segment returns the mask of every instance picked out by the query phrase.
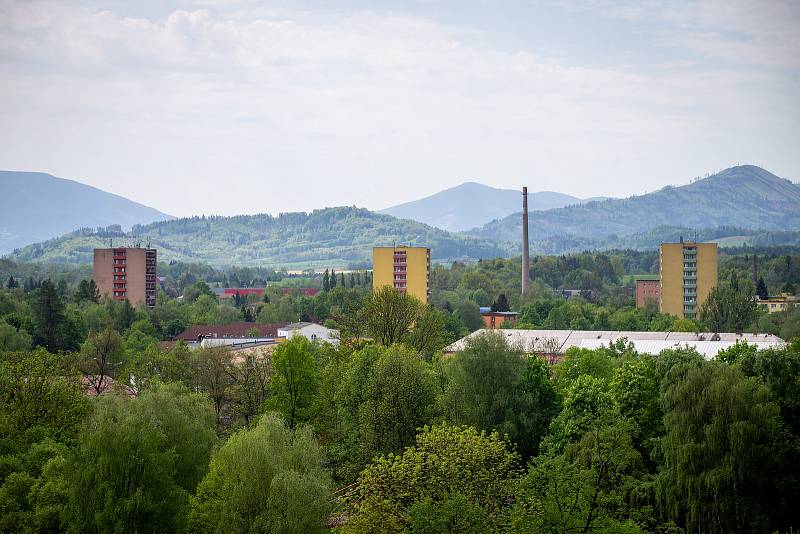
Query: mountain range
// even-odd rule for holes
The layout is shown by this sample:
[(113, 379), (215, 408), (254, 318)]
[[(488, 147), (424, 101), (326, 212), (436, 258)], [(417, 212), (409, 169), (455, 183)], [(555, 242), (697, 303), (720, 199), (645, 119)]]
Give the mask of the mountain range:
[[(433, 259), (489, 258), (520, 253), (521, 214), (506, 215), (461, 233), (451, 232), (417, 220), (399, 218), (354, 207), (335, 207), (300, 213), (246, 215), (230, 217), (194, 217), (131, 225), (130, 232), (119, 226), (122, 213), (130, 223), (131, 211), (105, 214), (115, 226), (81, 228), (52, 239), (15, 249), (11, 257), (19, 261), (90, 263), (94, 246), (149, 244), (159, 249), (160, 259), (202, 262), (218, 265), (257, 265), (294, 267), (368, 265), (371, 247), (399, 243), (431, 247)], [(653, 193), (621, 199), (603, 199), (584, 202), (566, 195), (554, 197), (556, 202), (570, 200), (568, 206), (530, 212), (530, 240), (533, 253), (559, 254), (584, 250), (625, 248), (654, 249), (662, 241), (675, 241), (681, 236), (728, 245), (755, 244), (800, 245), (800, 186), (758, 167), (748, 165), (735, 167), (682, 186), (669, 186)], [(442, 192), (437, 201), (450, 198), (454, 206), (449, 224), (466, 225), (481, 218), (481, 191), (490, 190), (513, 195), (514, 204), (519, 204), (519, 192), (498, 190), (475, 184), (468, 184)], [(436, 215), (430, 207), (432, 196), (418, 202), (419, 217)], [(144, 216), (170, 218), (164, 214), (125, 200), (124, 207), (142, 207)], [(70, 202), (87, 210), (87, 201), (66, 199), (60, 211), (67, 220)], [(14, 209), (20, 214), (35, 196), (24, 198), (17, 193)], [(24, 215), (29, 226), (41, 232), (37, 225), (48, 218)], [(489, 200), (486, 210), (495, 210), (502, 203)], [(464, 198), (463, 192), (473, 191), (473, 199)], [(39, 199), (52, 206), (54, 199)], [(531, 202), (531, 209), (542, 204)]]
[[(730, 226), (741, 228), (779, 231), (800, 229), (800, 186), (756, 166), (745, 165), (730, 168), (710, 176), (679, 187), (669, 186), (648, 194), (621, 199), (608, 199), (534, 213), (529, 217), (529, 236), (532, 243), (545, 239), (556, 238), (563, 239), (580, 238), (588, 241), (622, 237), (645, 232), (661, 226), (703, 229)], [(516, 213), (469, 231), (470, 235), (499, 240), (518, 241), (521, 234), (521, 215)]]
[(0, 254), (8, 253), (16, 248), (47, 239), (84, 227), (108, 226), (116, 224), (128, 230), (134, 225), (169, 219), (173, 217), (154, 209), (121, 197), (81, 183), (37, 172), (0, 171)]
[[(475, 228), (496, 219), (504, 217), (519, 211), (521, 206), (521, 191), (495, 188), (474, 182), (467, 182), (421, 199), (401, 204), (384, 209), (379, 212), (403, 219), (410, 219), (453, 232), (459, 232)], [(582, 203), (584, 200), (563, 193), (545, 191), (528, 193), (529, 210), (547, 210)]]

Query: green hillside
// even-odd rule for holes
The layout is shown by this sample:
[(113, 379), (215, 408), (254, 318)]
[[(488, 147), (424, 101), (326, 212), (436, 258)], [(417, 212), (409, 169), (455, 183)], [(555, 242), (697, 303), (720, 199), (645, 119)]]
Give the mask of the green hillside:
[[(560, 241), (574, 239), (590, 241), (612, 237), (618, 238), (649, 231), (660, 226), (702, 229), (733, 226), (743, 228), (780, 231), (789, 230), (800, 230), (800, 186), (778, 177), (759, 167), (746, 165), (731, 168), (711, 176), (680, 187), (668, 186), (656, 192), (624, 199), (612, 199), (532, 213), (530, 217), (530, 239), (532, 243), (554, 239)], [(517, 242), (521, 233), (521, 218), (518, 213), (466, 232), (473, 236)]]
[(353, 207), (338, 207), (316, 210), (311, 213), (285, 213), (275, 217), (265, 214), (229, 217), (194, 217), (134, 226), (131, 232), (125, 233), (118, 227), (79, 230), (61, 237), (15, 250), (11, 258), (21, 261), (42, 261), (80, 264), (92, 262), (92, 248), (107, 247), (111, 241), (118, 245), (149, 244), (159, 249), (159, 260), (206, 262), (215, 265), (253, 265), (298, 267), (339, 265), (368, 260), (373, 246), (390, 245), (398, 243), (431, 247), (433, 259), (459, 258), (464, 257), (475, 258), (505, 256), (511, 251), (512, 246), (480, 238), (454, 234), (413, 221), (400, 219)]

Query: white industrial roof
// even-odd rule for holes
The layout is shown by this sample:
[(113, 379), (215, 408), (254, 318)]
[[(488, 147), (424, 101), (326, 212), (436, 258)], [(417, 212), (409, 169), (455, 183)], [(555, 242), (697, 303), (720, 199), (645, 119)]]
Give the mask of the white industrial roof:
[(621, 331), (544, 330), (527, 330), (507, 329), (491, 330), (481, 329), (445, 348), (444, 352), (457, 352), (463, 350), (466, 339), (488, 331), (503, 334), (511, 344), (521, 346), (523, 351), (530, 353), (537, 352), (556, 354), (564, 354), (570, 347), (598, 348), (623, 338), (634, 344), (637, 351), (646, 353), (657, 354), (662, 350), (687, 345), (697, 348), (698, 352), (708, 357), (716, 356), (719, 351), (735, 344), (736, 341), (745, 341), (749, 344), (755, 344), (759, 349), (784, 346), (784, 340), (771, 334), (735, 333), (725, 333), (645, 332)]

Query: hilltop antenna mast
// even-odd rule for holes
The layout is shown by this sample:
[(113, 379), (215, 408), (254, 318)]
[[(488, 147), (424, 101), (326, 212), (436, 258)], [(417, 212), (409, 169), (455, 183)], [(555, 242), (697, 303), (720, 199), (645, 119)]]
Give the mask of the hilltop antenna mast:
[(522, 262), (521, 285), (521, 292), (524, 297), (528, 290), (529, 276), (530, 271), (529, 264), (529, 252), (528, 229), (528, 202), (527, 187), (524, 185), (522, 192), (523, 202), (522, 225)]

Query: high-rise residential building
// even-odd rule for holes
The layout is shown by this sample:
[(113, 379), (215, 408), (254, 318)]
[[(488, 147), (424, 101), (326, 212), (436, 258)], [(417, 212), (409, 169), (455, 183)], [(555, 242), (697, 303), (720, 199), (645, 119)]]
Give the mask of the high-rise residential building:
[(114, 300), (129, 300), (133, 305), (153, 307), (156, 303), (157, 287), (156, 269), (157, 259), (157, 250), (148, 248), (108, 248), (106, 249), (94, 249), (93, 279), (101, 296), (107, 295)]
[(716, 243), (682, 242), (676, 243), (661, 243), (660, 248), (660, 312), (693, 319), (698, 317), (700, 307), (708, 296), (712, 288), (717, 285), (718, 275), (718, 255)]
[(429, 285), (430, 273), (430, 249), (423, 247), (399, 246), (390, 247), (373, 247), (373, 290), (386, 286), (393, 287), (396, 291), (412, 295), (422, 302), (428, 304), (430, 295)]

